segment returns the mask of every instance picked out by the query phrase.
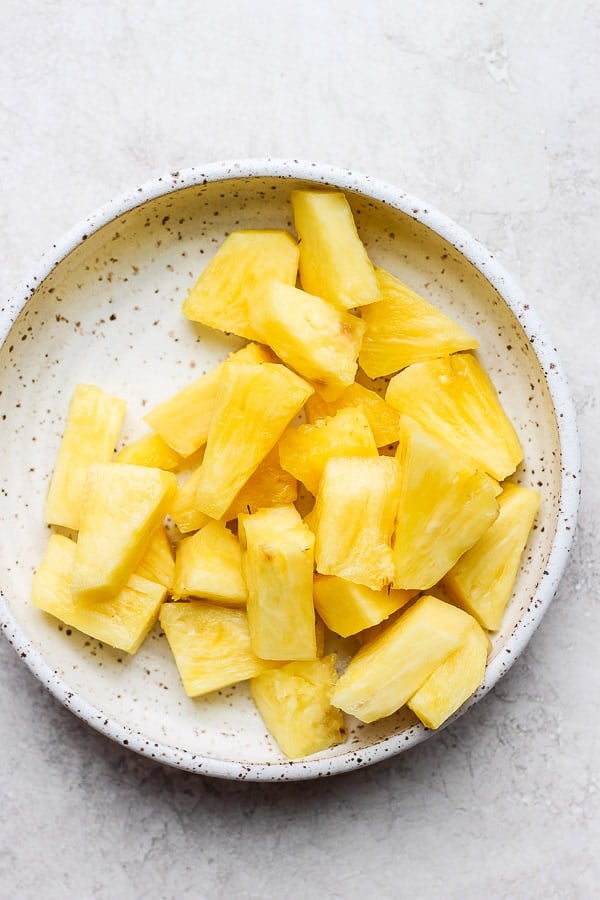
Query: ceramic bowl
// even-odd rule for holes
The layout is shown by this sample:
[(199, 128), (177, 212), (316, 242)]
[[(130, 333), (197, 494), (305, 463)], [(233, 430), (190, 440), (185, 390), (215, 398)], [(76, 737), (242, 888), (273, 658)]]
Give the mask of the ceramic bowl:
[(3, 438), (0, 444), (0, 517), (4, 538), (0, 544), (2, 631), (34, 674), (69, 709), (103, 734), (146, 756), (199, 774), (255, 780), (301, 779), (335, 774), (371, 764), (410, 748), (432, 735), (406, 709), (372, 726), (350, 721), (346, 743), (301, 761), (284, 760), (251, 703), (245, 683), (194, 701), (184, 695), (167, 643), (157, 626), (135, 657), (111, 650), (40, 613), (29, 601), (32, 574), (43, 554), (48, 536), (42, 510), (72, 390), (78, 382), (94, 383), (129, 402), (123, 437), (129, 440), (144, 432), (143, 412), (210, 368), (241, 342), (188, 323), (180, 312), (184, 295), (226, 234), (236, 228), (292, 227), (289, 197), (293, 187), (326, 184), (345, 190), (370, 256), (476, 333), (481, 345), (480, 355), (522, 440), (526, 458), (515, 479), (542, 492), (541, 509), (501, 631), (495, 635), (484, 684), (457, 715), (482, 698), (518, 657), (544, 614), (561, 576), (574, 531), (578, 493), (578, 446), (572, 407), (556, 355), (531, 307), (492, 255), (447, 217), (400, 190), (365, 176), (322, 165), (276, 160), (219, 163), (168, 174), (106, 205), (54, 245), (0, 315), (0, 412)]

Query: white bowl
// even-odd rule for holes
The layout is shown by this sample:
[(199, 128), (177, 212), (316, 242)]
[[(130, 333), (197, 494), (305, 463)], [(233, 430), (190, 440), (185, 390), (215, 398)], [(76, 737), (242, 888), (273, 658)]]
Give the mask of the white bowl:
[(328, 184), (347, 191), (362, 237), (374, 262), (388, 268), (475, 332), (481, 343), (480, 354), (522, 439), (526, 455), (516, 480), (541, 491), (542, 505), (501, 631), (495, 637), (484, 684), (457, 715), (485, 695), (523, 650), (554, 595), (574, 533), (578, 502), (579, 456), (573, 409), (554, 349), (518, 288), (488, 251), (445, 216), (398, 189), (364, 176), (322, 165), (276, 160), (224, 162), (168, 174), (108, 204), (54, 245), (25, 284), (0, 313), (0, 415), (2, 420), (0, 514), (4, 537), (0, 545), (2, 631), (31, 670), (64, 705), (105, 735), (148, 757), (201, 774), (257, 780), (299, 779), (333, 774), (368, 765), (411, 747), (433, 734), (405, 710), (369, 727), (352, 721), (345, 744), (298, 762), (285, 760), (269, 736), (243, 684), (194, 701), (184, 695), (167, 643), (157, 627), (134, 658), (107, 648), (41, 614), (29, 601), (32, 574), (42, 556), (49, 533), (43, 522), (43, 504), (72, 390), (78, 382), (91, 382), (129, 401), (124, 435), (132, 438), (145, 430), (140, 420), (145, 410), (212, 367), (240, 342), (191, 324), (181, 315), (181, 300), (225, 234), (238, 227), (291, 227), (290, 191), (298, 185)]

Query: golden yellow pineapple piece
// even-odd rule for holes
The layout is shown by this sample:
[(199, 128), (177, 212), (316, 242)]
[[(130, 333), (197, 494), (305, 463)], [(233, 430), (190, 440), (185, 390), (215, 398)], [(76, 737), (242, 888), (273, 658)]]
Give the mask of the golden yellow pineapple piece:
[(200, 467), (198, 467), (178, 486), (169, 506), (168, 514), (183, 535), (198, 530), (213, 520), (198, 508), (196, 501), (196, 494), (201, 475)]
[(341, 393), (336, 400), (328, 402), (317, 393), (313, 394), (306, 403), (305, 410), (308, 423), (313, 424), (319, 420), (335, 415), (338, 410), (349, 408), (356, 408), (361, 410), (368, 420), (377, 447), (383, 447), (398, 440), (399, 424), (399, 412), (374, 391), (355, 381)]
[(262, 658), (276, 660), (311, 659), (316, 657), (315, 615), (313, 601), (314, 536), (292, 505), (260, 510), (254, 514), (240, 514), (238, 522), (240, 540), (244, 549), (243, 570), (248, 590), (247, 612), (253, 651)]
[(377, 448), (367, 418), (361, 410), (356, 408), (347, 408), (341, 410), (331, 417), (319, 420), (313, 424), (305, 424), (296, 428), (290, 427), (283, 434), (279, 442), (279, 456), (282, 467), (302, 482), (312, 494), (316, 495), (323, 470), (328, 459), (339, 456), (350, 457), (377, 457)]
[(450, 446), (427, 432), (409, 416), (402, 416), (397, 454), (401, 471), (401, 485), (393, 544), (393, 552), (395, 571), (393, 584), (397, 588), (425, 590), (433, 586), (480, 537), (492, 525), (498, 514), (497, 495), (501, 492), (498, 483), (478, 468), (472, 459), (457, 452)]
[(300, 279), (304, 290), (319, 296), (341, 309), (350, 309), (374, 302), (379, 299), (379, 289), (374, 269), (358, 233), (350, 206), (344, 194), (338, 191), (294, 190), (291, 197), (296, 231), (300, 240)]
[(223, 522), (211, 521), (192, 536), (185, 538), (178, 544), (176, 552), (175, 571), (172, 595), (174, 599), (193, 596), (237, 606), (245, 605), (248, 594), (242, 571), (242, 553), (238, 539), (226, 526)]
[(164, 518), (176, 487), (176, 475), (158, 469), (140, 466), (95, 463), (90, 466), (83, 492), (79, 534), (72, 583), (75, 600), (101, 601), (115, 594), (124, 586), (145, 552), (153, 534)]
[(233, 363), (227, 362), (220, 379), (215, 409), (210, 427), (205, 455), (201, 466), (195, 501), (199, 510), (216, 519), (223, 516), (243, 486), (276, 443), (285, 429), (314, 391), (310, 385), (283, 365), (270, 363), (258, 364)]
[(352, 659), (336, 684), (331, 703), (364, 722), (372, 722), (391, 714), (404, 705), (426, 681), (429, 677), (464, 641), (471, 626), (471, 618), (466, 612), (426, 594), (421, 597), (378, 635), (363, 645)]
[(463, 453), (472, 457), (484, 470), (500, 481), (512, 474), (523, 457), (523, 452), (518, 438), (500, 403), (497, 393), (486, 372), (473, 354), (466, 352), (412, 365), (391, 378), (385, 397), (391, 405), (415, 419), (426, 429)]
[(170, 592), (172, 588), (175, 568), (175, 561), (172, 549), (164, 527), (160, 525), (151, 536), (150, 541), (140, 561), (135, 568), (135, 574), (163, 585)]
[(298, 492), (297, 479), (291, 474), (283, 469), (280, 462), (278, 446), (275, 446), (261, 462), (236, 496), (223, 516), (224, 521), (230, 521), (235, 518), (241, 513), (255, 513), (258, 509), (291, 504), (296, 500)]
[(277, 282), (271, 282), (262, 293), (257, 295), (249, 309), (250, 323), (256, 334), (271, 347), (281, 360), (313, 384), (316, 390), (326, 399), (333, 400), (349, 385), (353, 383), (357, 368), (357, 359), (365, 327), (361, 319), (334, 306), (320, 297), (295, 287)]
[(176, 470), (182, 462), (182, 457), (175, 451), (156, 433), (149, 433), (123, 447), (114, 457), (113, 462), (146, 466), (172, 471)]
[(443, 580), (443, 586), (453, 600), (474, 616), (485, 630), (495, 631), (500, 628), (505, 609), (511, 597), (523, 552), (525, 548), (539, 507), (540, 497), (537, 491), (507, 482), (498, 498), (499, 514), (494, 523), (471, 549), (462, 556)]
[(418, 592), (414, 591), (396, 590), (387, 588), (377, 591), (335, 576), (314, 574), (314, 603), (316, 611), (330, 630), (343, 637), (348, 637), (373, 626), (388, 618), (393, 613), (405, 606)]
[(359, 359), (360, 366), (371, 379), (394, 373), (416, 362), (433, 359), (459, 351), (478, 348), (479, 342), (454, 321), (394, 276), (382, 269), (377, 269), (376, 273), (382, 299), (361, 309), (361, 317), (366, 327)]
[(295, 759), (315, 753), (341, 743), (345, 736), (343, 712), (331, 705), (330, 696), (337, 677), (335, 653), (319, 659), (306, 661), (294, 661), (253, 678), (250, 683), (251, 694), (267, 727), (286, 756)]
[(121, 429), (126, 409), (125, 401), (112, 397), (95, 386), (80, 384), (75, 389), (70, 404), (65, 428), (45, 504), (45, 518), (47, 523), (75, 530), (79, 528), (82, 491), (89, 467), (94, 462), (108, 463), (112, 458), (116, 442)]
[(131, 575), (125, 586), (116, 594), (98, 602), (74, 599), (71, 589), (71, 583), (76, 554), (76, 543), (62, 534), (54, 534), (50, 537), (44, 557), (33, 579), (32, 590), (32, 602), (38, 608), (95, 639), (116, 648), (132, 654), (136, 652), (156, 620), (162, 603), (166, 595), (166, 589), (161, 585), (136, 575)]
[(242, 609), (226, 607), (201, 600), (163, 603), (160, 613), (160, 623), (172, 652), (186, 693), (191, 697), (197, 697), (253, 677), (272, 667), (274, 663), (260, 659), (252, 652), (246, 612)]
[(394, 571), (391, 541), (400, 488), (399, 464), (395, 458), (385, 457), (363, 458), (331, 458), (325, 465), (314, 508), (310, 516), (310, 524), (315, 533), (315, 554), (317, 571), (322, 574), (335, 575), (379, 591), (393, 581)]
[(220, 330), (253, 340), (257, 336), (250, 324), (248, 312), (256, 294), (260, 293), (268, 282), (275, 280), (292, 285), (296, 284), (299, 251), (297, 243), (288, 232), (276, 230), (240, 230), (229, 234), (192, 288), (183, 304), (183, 313), (189, 319)]

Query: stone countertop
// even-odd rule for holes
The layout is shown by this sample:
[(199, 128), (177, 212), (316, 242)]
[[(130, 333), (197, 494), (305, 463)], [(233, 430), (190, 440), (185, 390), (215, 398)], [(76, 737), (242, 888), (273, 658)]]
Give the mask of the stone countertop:
[(225, 0), (212, 9), (183, 0), (54, 2), (5, 0), (0, 47), (1, 295), (6, 298), (57, 236), (111, 197), (166, 170), (218, 159), (269, 156), (313, 159), (372, 174), (422, 197), (467, 228), (492, 250), (519, 281), (557, 343), (579, 415), (584, 477), (578, 537), (556, 599), (522, 657), (484, 700), (433, 740), (379, 766), (325, 781), (285, 785), (240, 784), (195, 776), (154, 765), (99, 736), (49, 697), (5, 642), (0, 642), (0, 897), (21, 898), (324, 898), (594, 898), (600, 890), (600, 718), (597, 714), (600, 558), (596, 529), (600, 499), (598, 452), (599, 227), (600, 91), (600, 9), (590, 2), (427, 0), (417, 5), (386, 0), (309, 0), (304, 5)]

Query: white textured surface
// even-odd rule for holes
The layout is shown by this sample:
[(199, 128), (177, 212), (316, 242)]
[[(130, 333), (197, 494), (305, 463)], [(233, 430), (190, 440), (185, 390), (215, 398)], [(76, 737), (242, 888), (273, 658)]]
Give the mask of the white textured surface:
[(3, 680), (0, 695), (0, 895), (21, 898), (137, 897), (346, 898), (420, 896), (428, 898), (593, 898), (600, 885), (600, 720), (597, 714), (600, 558), (595, 531), (600, 490), (597, 454), (598, 224), (600, 208), (597, 162), (600, 155), (598, 42), (600, 11), (582, 0), (570, 4), (425, 0), (417, 6), (392, 2), (308, 2), (302, 7), (227, 0), (208, 12), (184, 0), (151, 3), (86, 0), (79, 3), (4, 0), (0, 61), (1, 297), (6, 297), (56, 236), (110, 197), (164, 170), (221, 158), (270, 155), (312, 158), (371, 173), (428, 200), (478, 236), (518, 279), (558, 344), (579, 413), (585, 482), (578, 540), (556, 600), (522, 658), (486, 699), (436, 739), (378, 767), (314, 784), (265, 786), (208, 780), (160, 768), (109, 743), (51, 700), (4, 641), (0, 645)]

